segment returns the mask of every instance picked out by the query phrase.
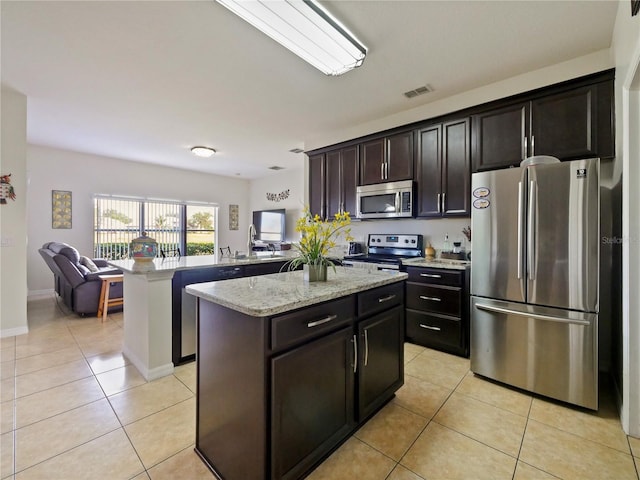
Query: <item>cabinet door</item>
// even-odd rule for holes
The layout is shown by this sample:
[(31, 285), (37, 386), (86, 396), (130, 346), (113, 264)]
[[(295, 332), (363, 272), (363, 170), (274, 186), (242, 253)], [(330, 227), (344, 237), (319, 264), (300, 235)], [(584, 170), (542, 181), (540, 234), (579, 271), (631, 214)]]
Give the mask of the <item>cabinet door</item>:
[(272, 397), (271, 404), (271, 479), (297, 479), (341, 441), (354, 428), (354, 350), (352, 326), (339, 331), (276, 357), (271, 362)]
[(325, 154), (321, 154), (309, 157), (309, 206), (310, 210), (313, 215), (317, 214), (324, 218), (325, 214), (325, 185), (326, 181), (325, 172)]
[(358, 374), (358, 421), (364, 420), (390, 399), (396, 390), (403, 384), (404, 372), (403, 346), (404, 334), (404, 307), (400, 305), (373, 317), (358, 324), (358, 346), (360, 360)]
[(332, 218), (337, 213), (341, 212), (342, 194), (341, 153), (340, 149), (326, 154), (326, 211), (327, 218)]
[(442, 206), (443, 216), (469, 216), (471, 199), (470, 184), (471, 167), (470, 162), (470, 123), (468, 118), (462, 120), (445, 123), (442, 128), (443, 141), (442, 156), (442, 189), (443, 193)]
[(386, 138), (386, 145), (387, 163), (385, 175), (385, 181), (394, 181), (409, 180), (413, 178), (413, 130), (395, 135)]
[(361, 185), (375, 184), (384, 181), (385, 155), (385, 139), (382, 138), (371, 141), (362, 144), (361, 149), (362, 156), (361, 163)]
[(441, 137), (442, 125), (439, 124), (419, 129), (417, 139), (418, 144), (417, 151), (417, 196), (416, 200), (417, 204), (417, 216), (422, 217), (441, 217), (441, 167), (442, 163), (441, 146)]
[(474, 143), (473, 148), (473, 171), (488, 170), (519, 165), (522, 159), (526, 158), (525, 144), (529, 131), (529, 102), (524, 102), (478, 114), (473, 116)]
[(593, 85), (584, 87), (540, 98), (532, 101), (531, 155), (550, 155), (563, 159), (571, 159), (597, 156), (597, 145), (595, 133), (597, 87)]
[(342, 205), (344, 211), (349, 213), (354, 217), (356, 213), (356, 190), (358, 183), (358, 146), (354, 146), (342, 150), (342, 186), (343, 190)]

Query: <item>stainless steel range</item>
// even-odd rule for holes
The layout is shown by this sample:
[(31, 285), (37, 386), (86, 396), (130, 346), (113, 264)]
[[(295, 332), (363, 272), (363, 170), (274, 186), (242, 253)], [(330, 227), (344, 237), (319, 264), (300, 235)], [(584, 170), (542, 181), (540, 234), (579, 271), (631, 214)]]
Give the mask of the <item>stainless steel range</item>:
[(402, 259), (414, 258), (423, 256), (423, 236), (418, 234), (370, 234), (368, 237), (367, 247), (368, 253), (344, 256), (343, 265), (348, 267), (365, 268), (376, 268), (379, 270), (399, 270)]

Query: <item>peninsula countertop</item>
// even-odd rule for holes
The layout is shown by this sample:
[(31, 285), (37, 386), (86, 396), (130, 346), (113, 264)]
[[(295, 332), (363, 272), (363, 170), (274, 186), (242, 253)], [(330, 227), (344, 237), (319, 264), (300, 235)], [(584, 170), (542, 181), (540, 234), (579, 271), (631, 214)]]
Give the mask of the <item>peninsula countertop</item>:
[(179, 270), (183, 270), (207, 268), (231, 266), (287, 261), (294, 258), (299, 254), (294, 250), (278, 251), (274, 254), (270, 252), (257, 252), (249, 257), (237, 258), (227, 256), (215, 255), (187, 256), (160, 258), (156, 258), (149, 262), (136, 262), (132, 259), (118, 260), (110, 260), (108, 263), (128, 273), (137, 274), (142, 274), (150, 272), (174, 272)]
[(187, 293), (254, 317), (264, 317), (282, 313), (389, 284), (404, 281), (408, 274), (397, 272), (369, 271), (365, 269), (338, 267), (334, 270), (330, 267), (327, 272), (327, 282), (304, 282), (302, 271), (280, 273), (189, 285), (186, 288)]
[(405, 266), (424, 267), (457, 270), (465, 270), (470, 267), (471, 263), (470, 261), (455, 260), (436, 258), (438, 259), (429, 259), (422, 257), (412, 259), (403, 259), (402, 263)]

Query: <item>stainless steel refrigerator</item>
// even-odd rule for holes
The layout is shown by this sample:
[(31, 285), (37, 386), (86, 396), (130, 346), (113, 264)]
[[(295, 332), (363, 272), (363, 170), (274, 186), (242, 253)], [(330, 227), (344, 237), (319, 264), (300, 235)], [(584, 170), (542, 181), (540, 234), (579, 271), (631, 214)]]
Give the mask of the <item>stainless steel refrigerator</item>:
[(470, 345), (471, 369), (474, 373), (536, 393), (592, 409), (598, 408), (598, 329), (601, 304), (601, 201), (600, 163), (598, 158), (566, 162), (546, 163), (511, 169), (476, 173), (472, 177), (471, 341)]

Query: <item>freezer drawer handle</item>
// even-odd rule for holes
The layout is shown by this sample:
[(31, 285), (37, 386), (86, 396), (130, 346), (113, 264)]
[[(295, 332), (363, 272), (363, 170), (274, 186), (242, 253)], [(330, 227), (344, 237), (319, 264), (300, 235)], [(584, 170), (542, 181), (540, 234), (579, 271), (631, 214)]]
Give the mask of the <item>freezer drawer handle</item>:
[(476, 304), (475, 306), (477, 309), (491, 312), (508, 314), (556, 322), (560, 323), (575, 324), (579, 325), (590, 326), (590, 322), (581, 320), (573, 320), (561, 317), (558, 317), (550, 315), (537, 314), (526, 312), (517, 311), (505, 308), (482, 304)]
[(431, 274), (421, 273), (420, 275), (421, 277), (438, 278), (442, 278), (442, 276), (437, 274)]
[(423, 300), (440, 302), (442, 301), (441, 298), (435, 297), (430, 297), (421, 295), (419, 298)]
[(419, 324), (420, 327), (423, 328), (436, 331), (441, 331), (441, 328), (439, 327), (431, 326), (423, 324)]
[(336, 319), (337, 315), (333, 314), (335, 315), (330, 315), (324, 318), (314, 321), (308, 323), (307, 326), (309, 328), (315, 327), (329, 322)]
[(394, 299), (397, 296), (394, 294), (392, 294), (385, 297), (378, 298), (378, 302), (381, 303)]

